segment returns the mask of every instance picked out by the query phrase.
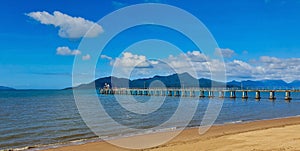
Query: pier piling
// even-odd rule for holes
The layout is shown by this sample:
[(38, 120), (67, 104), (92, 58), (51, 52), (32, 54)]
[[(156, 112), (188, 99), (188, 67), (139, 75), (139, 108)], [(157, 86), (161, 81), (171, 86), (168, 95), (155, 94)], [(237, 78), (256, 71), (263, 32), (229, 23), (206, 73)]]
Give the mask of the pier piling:
[(261, 91), (256, 91), (255, 99), (259, 100), (260, 98), (261, 100), (260, 92)]
[(210, 98), (214, 98), (214, 91), (209, 91), (208, 94), (209, 99)]
[(289, 100), (293, 99), (291, 97), (291, 92), (290, 91), (286, 91), (285, 94), (285, 100), (289, 101)]
[(236, 91), (231, 91), (230, 94), (230, 98), (236, 98)]
[(170, 90), (166, 92), (169, 93), (166, 95), (171, 96), (172, 96), (172, 90), (171, 92)]
[(179, 97), (180, 95), (180, 90), (179, 92), (178, 90), (174, 92), (174, 96), (175, 96)]
[(275, 91), (270, 91), (270, 95), (269, 99), (271, 100), (275, 100), (276, 99), (275, 95)]
[(223, 91), (219, 91), (219, 98), (225, 98), (225, 92)]
[(181, 90), (181, 95), (182, 97), (186, 97), (186, 91), (185, 90)]
[(190, 92), (190, 97), (195, 97), (195, 93), (192, 89)]
[(205, 97), (203, 89), (202, 91), (201, 89), (199, 97), (202, 98), (204, 98)]
[(248, 99), (248, 92), (247, 91), (243, 91), (242, 94), (242, 99)]

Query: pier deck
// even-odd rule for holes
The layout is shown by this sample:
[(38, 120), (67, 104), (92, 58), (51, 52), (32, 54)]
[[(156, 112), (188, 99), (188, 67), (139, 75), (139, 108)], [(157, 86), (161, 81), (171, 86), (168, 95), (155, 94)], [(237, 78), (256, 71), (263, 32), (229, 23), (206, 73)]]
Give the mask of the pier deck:
[[(129, 95), (137, 95), (158, 96), (175, 96), (179, 97), (180, 96), (185, 97), (189, 96), (190, 97), (199, 97), (204, 98), (202, 97), (215, 98), (213, 97), (226, 98), (225, 94), (226, 92), (230, 94), (229, 98), (237, 98), (236, 92), (241, 92), (242, 95), (241, 98), (246, 99), (248, 98), (248, 92), (255, 92), (255, 99), (261, 99), (261, 93), (269, 93), (269, 99), (273, 100), (276, 99), (275, 94), (281, 92), (281, 93), (285, 93), (285, 100), (291, 100), (291, 93), (295, 93), (300, 92), (300, 89), (231, 89), (209, 88), (149, 88), (145, 89), (137, 88), (114, 88), (110, 89), (100, 89), (100, 94), (108, 94)], [(218, 96), (215, 96), (216, 93), (218, 93)], [(207, 95), (205, 97), (205, 91)]]

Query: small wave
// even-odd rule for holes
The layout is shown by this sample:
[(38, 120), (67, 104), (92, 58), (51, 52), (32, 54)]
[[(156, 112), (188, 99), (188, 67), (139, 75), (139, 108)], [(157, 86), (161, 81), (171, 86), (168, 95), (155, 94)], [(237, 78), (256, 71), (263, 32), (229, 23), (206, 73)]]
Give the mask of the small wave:
[(65, 142), (51, 144), (43, 145), (39, 145), (29, 146), (17, 148), (12, 148), (1, 150), (0, 151), (26, 151), (24, 150), (29, 151), (37, 151), (49, 149), (62, 147), (66, 146), (75, 145), (79, 145), (88, 143), (92, 142), (103, 141), (103, 140), (97, 137), (95, 139), (95, 137), (93, 138), (89, 138), (81, 139)]
[(5, 149), (1, 150), (0, 151), (19, 151), (28, 150), (36, 148), (35, 146), (25, 146), (27, 147), (17, 148), (11, 149), (13, 148), (9, 149)]
[(243, 120), (240, 120), (236, 121), (224, 122), (224, 124), (233, 124), (245, 122)]
[(107, 138), (101, 137), (103, 140), (112, 140), (116, 139), (129, 137), (136, 136), (151, 134), (164, 132), (168, 132), (178, 130), (178, 128), (176, 127), (170, 127), (170, 128), (154, 129), (149, 129), (144, 131), (129, 133), (124, 134), (120, 134), (117, 136), (105, 137)]
[(154, 132), (164, 132), (173, 131), (177, 130), (177, 127), (171, 127), (169, 128), (159, 129)]

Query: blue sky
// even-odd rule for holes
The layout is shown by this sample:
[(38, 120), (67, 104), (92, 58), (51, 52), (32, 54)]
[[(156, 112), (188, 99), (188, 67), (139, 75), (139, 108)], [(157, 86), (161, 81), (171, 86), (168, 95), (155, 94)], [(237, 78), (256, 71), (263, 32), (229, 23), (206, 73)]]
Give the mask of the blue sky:
[[(0, 16), (2, 20), (0, 26), (0, 85), (26, 89), (31, 88), (43, 89), (64, 88), (72, 85), (72, 68), (75, 55), (87, 62), (92, 56), (77, 49), (80, 43), (85, 29), (106, 15), (120, 8), (139, 3), (161, 3), (175, 6), (187, 11), (202, 21), (212, 34), (217, 42), (224, 57), (226, 66), (228, 80), (241, 80), (282, 79), (288, 82), (295, 80), (300, 80), (299, 74), (300, 64), (300, 0), (243, 0), (237, 1), (230, 0), (208, 1), (196, 0), (192, 1), (172, 0), (119, 0), (111, 1), (107, 0), (99, 1), (82, 1), (52, 0), (39, 1), (27, 0), (10, 0), (0, 5)], [(202, 58), (199, 50), (183, 36), (162, 27), (153, 26), (149, 27), (145, 26), (127, 30), (114, 39), (112, 43), (107, 46), (99, 60), (96, 71), (96, 77), (110, 76), (112, 65), (119, 65), (122, 70), (135, 63), (131, 60), (151, 59), (155, 53), (159, 59), (166, 61), (180, 59), (182, 54), (174, 53), (171, 59), (169, 51), (164, 49), (171, 48), (162, 44), (157, 46), (157, 50), (149, 50), (154, 47), (147, 47), (140, 53), (134, 49), (129, 53), (121, 52), (131, 44), (142, 40), (158, 38), (170, 42), (180, 48), (184, 55), (196, 58)], [(169, 74), (169, 72), (163, 72), (164, 66), (159, 66), (153, 61), (145, 61), (142, 67), (153, 66), (163, 70), (161, 71), (149, 71), (145, 68), (131, 78), (145, 77), (157, 74)], [(59, 16), (72, 19), (67, 25), (76, 25), (76, 30), (66, 29), (59, 33), (60, 29), (66, 27), (50, 20), (49, 15), (54, 17), (54, 11)], [(95, 33), (100, 35), (107, 30), (99, 25)], [(85, 21), (70, 24), (75, 17), (80, 17)], [(206, 77), (202, 69), (197, 69), (198, 77)], [(44, 15), (44, 19), (37, 15)], [(122, 19), (115, 22), (122, 22)]]

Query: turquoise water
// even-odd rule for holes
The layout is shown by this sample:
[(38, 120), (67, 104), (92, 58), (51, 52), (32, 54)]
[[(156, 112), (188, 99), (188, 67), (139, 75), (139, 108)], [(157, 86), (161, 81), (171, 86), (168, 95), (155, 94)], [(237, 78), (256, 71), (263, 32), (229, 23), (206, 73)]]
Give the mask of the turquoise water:
[[(81, 143), (77, 140), (92, 140), (98, 138), (84, 123), (79, 113), (71, 90), (25, 90), (23, 91), (0, 91), (0, 149), (18, 148), (22, 148), (27, 146), (38, 147), (51, 144), (67, 144), (74, 141)], [(185, 115), (180, 115), (177, 121), (163, 127), (158, 126), (168, 120), (175, 112), (178, 106), (180, 99), (176, 97), (167, 97), (161, 107), (153, 113), (143, 115), (130, 112), (124, 109), (116, 100), (114, 96), (110, 95), (102, 95), (94, 94), (94, 91), (87, 90), (82, 92), (88, 100), (90, 96), (97, 95), (100, 99), (100, 103), (104, 106), (106, 111), (110, 117), (100, 115), (98, 119), (102, 125), (98, 125), (110, 128), (101, 135), (109, 138), (113, 138), (142, 133), (154, 132), (160, 129), (168, 130), (176, 128), (182, 128)], [(242, 100), (241, 98), (233, 99), (225, 98), (223, 106), (215, 124), (222, 124), (226, 123), (257, 120), (268, 119), (300, 115), (300, 93), (292, 93), (293, 100), (289, 102), (284, 101), (284, 93), (276, 93), (277, 100), (273, 101), (266, 99), (262, 99), (258, 101), (254, 99), (254, 93), (249, 93), (249, 100)], [(206, 98), (200, 99), (187, 97), (180, 101), (192, 102), (191, 104), (198, 103), (197, 111), (188, 126), (194, 127), (200, 124), (208, 104), (211, 101), (216, 102), (221, 101), (217, 98), (211, 99)], [(112, 122), (109, 122), (108, 118), (112, 118), (120, 124), (124, 126), (137, 129), (138, 130), (134, 131), (125, 128), (115, 127)], [(140, 102), (147, 102), (151, 98), (148, 96), (134, 96)], [(269, 93), (262, 93), (262, 98), (268, 98)], [(126, 96), (121, 96), (122, 99), (131, 103)], [(160, 98), (152, 95), (152, 101)], [(186, 105), (186, 112), (190, 108)], [(242, 96), (238, 92), (236, 96)]]

